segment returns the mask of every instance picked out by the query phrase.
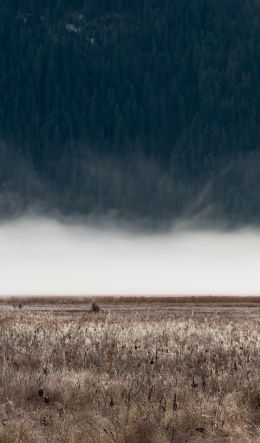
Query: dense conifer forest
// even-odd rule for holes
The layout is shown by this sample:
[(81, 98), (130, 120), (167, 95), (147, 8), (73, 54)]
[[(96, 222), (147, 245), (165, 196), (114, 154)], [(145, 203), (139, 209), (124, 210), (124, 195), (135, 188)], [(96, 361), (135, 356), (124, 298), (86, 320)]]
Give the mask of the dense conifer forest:
[(52, 0), (2, 0), (0, 6), (0, 209), (2, 217), (16, 214), (32, 207), (43, 212), (57, 210), (65, 214), (116, 214), (122, 217), (162, 221), (197, 215), (203, 219), (239, 223), (260, 223), (260, 0)]

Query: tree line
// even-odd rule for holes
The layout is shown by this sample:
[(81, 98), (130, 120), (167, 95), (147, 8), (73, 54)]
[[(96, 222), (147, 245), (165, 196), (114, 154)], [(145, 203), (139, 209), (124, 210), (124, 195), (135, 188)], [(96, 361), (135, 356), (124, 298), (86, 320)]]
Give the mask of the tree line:
[[(218, 211), (233, 220), (260, 220), (259, 195), (260, 168), (255, 160), (260, 144), (260, 9), (258, 0), (163, 0), (159, 2), (152, 0), (72, 0), (27, 0), (23, 2), (2, 0), (0, 7), (0, 122), (1, 156), (0, 173), (2, 195), (14, 190), (28, 200), (45, 195), (64, 211), (88, 214), (95, 208), (102, 212), (113, 210), (142, 216), (173, 217), (184, 213), (196, 196), (202, 205), (217, 202)], [(203, 201), (203, 189), (210, 184), (210, 190)], [(37, 186), (28, 185), (32, 177)]]

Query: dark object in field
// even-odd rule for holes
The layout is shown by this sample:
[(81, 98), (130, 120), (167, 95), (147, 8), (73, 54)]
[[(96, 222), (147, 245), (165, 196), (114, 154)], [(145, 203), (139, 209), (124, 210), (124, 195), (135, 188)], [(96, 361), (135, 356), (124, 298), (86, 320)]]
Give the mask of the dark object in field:
[(49, 426), (49, 422), (47, 420), (45, 416), (43, 419), (43, 425), (45, 426)]
[(197, 427), (196, 430), (197, 432), (204, 433), (206, 432), (205, 428), (201, 427)]
[(194, 378), (193, 376), (192, 387), (193, 388), (194, 388), (198, 387), (198, 383), (196, 383)]
[(177, 396), (175, 392), (174, 396), (173, 403), (172, 407), (173, 405), (173, 410), (176, 411), (177, 409)]
[(40, 398), (42, 398), (44, 403), (47, 404), (50, 402), (50, 398), (48, 396), (44, 395), (44, 393), (43, 389), (39, 389), (38, 394)]
[(93, 301), (91, 305), (91, 312), (96, 313), (100, 312), (100, 308), (97, 303)]

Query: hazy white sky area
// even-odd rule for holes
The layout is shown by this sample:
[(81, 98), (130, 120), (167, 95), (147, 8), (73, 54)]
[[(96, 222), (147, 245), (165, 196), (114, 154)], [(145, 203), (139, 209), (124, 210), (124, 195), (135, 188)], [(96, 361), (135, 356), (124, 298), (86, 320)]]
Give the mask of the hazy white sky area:
[(191, 232), (176, 230), (166, 234), (135, 234), (110, 228), (82, 227), (62, 224), (52, 220), (36, 219), (24, 219), (19, 221), (0, 224), (0, 295), (129, 295), (133, 294), (148, 295), (198, 295), (202, 294), (213, 295), (221, 294), (234, 295), (260, 295), (260, 232), (245, 230), (232, 233), (202, 232)]

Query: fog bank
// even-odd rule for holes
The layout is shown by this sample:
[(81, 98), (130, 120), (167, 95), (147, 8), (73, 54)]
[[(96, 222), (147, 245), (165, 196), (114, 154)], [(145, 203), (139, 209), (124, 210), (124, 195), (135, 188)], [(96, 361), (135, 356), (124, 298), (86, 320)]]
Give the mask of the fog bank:
[(113, 228), (97, 227), (92, 226), (84, 227), (63, 224), (52, 220), (36, 219), (25, 219), (0, 225), (0, 295), (154, 295), (260, 295), (260, 232), (247, 230), (230, 233), (174, 230), (166, 234), (136, 234)]

